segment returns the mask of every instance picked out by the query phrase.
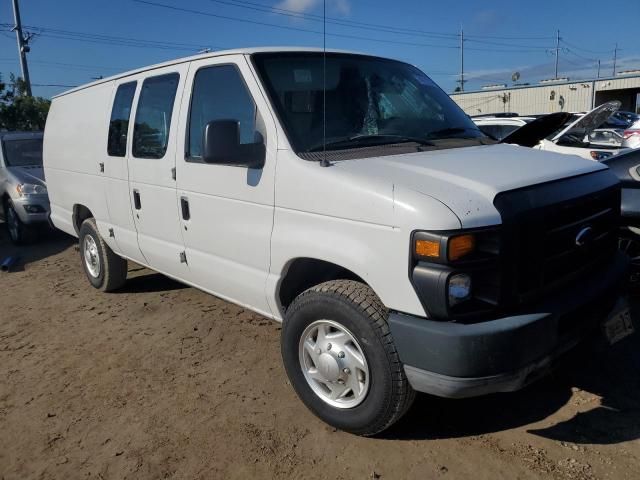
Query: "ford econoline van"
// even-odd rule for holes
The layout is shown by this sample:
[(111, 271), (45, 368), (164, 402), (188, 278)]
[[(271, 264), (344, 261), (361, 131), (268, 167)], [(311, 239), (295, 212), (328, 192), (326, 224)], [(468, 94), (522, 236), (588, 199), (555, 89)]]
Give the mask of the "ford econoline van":
[(334, 51), (272, 48), (213, 52), (132, 71), (68, 91), (53, 99), (44, 135), (44, 163), (54, 225), (79, 238), (81, 262), (91, 285), (105, 292), (124, 287), (128, 259), (283, 323), (281, 338), (282, 358), (291, 384), (306, 406), (330, 425), (361, 435), (374, 435), (396, 422), (411, 405), (415, 390), (450, 398), (517, 390), (549, 371), (557, 358), (603, 324), (612, 342), (632, 332), (628, 311), (619, 294), (628, 261), (617, 251), (616, 228), (620, 207), (619, 181), (604, 165), (574, 157), (496, 143), (481, 132), (444, 91), (415, 66), (385, 58)]

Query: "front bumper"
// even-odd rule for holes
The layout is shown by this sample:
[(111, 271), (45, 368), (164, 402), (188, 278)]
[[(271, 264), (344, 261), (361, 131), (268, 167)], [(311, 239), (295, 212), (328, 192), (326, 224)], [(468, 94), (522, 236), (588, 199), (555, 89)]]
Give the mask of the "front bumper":
[(444, 397), (457, 398), (475, 396), (491, 393), (518, 390), (546, 373), (557, 358), (593, 332), (622, 298), (620, 293), (627, 269), (628, 259), (617, 252), (605, 272), (599, 271), (531, 308), (516, 315), (473, 324), (436, 321), (395, 313), (389, 315), (389, 325), (410, 383), (415, 390)]
[(27, 195), (22, 197), (11, 199), (16, 212), (21, 221), (25, 224), (33, 224), (37, 223), (48, 222), (48, 218), (50, 213), (50, 205), (48, 195), (44, 194), (45, 195)]

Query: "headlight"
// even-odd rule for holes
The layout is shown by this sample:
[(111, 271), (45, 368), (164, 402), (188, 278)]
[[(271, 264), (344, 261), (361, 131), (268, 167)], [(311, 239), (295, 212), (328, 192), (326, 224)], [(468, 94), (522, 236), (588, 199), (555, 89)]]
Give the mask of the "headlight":
[(47, 189), (44, 185), (26, 184), (19, 184), (16, 188), (18, 194), (22, 196), (26, 195), (41, 194), (47, 194)]
[(502, 238), (503, 234), (500, 226), (494, 225), (481, 228), (440, 231), (412, 231), (410, 250), (410, 280), (429, 318), (440, 320), (471, 318), (495, 310), (499, 304), (502, 290), (502, 269), (501, 262)]
[(451, 276), (449, 280), (448, 290), (449, 306), (452, 307), (459, 303), (469, 299), (471, 296), (471, 285), (472, 287), (471, 277), (465, 273), (459, 273)]
[(599, 161), (606, 159), (612, 156), (613, 154), (612, 152), (594, 151), (590, 151), (591, 158), (594, 160)]

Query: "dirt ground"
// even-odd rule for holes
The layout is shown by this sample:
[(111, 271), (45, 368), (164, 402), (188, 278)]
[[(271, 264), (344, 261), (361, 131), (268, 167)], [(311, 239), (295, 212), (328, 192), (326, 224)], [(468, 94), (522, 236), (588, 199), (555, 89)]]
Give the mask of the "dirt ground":
[(0, 258), (16, 252), (23, 258), (17, 271), (0, 275), (0, 479), (54, 478), (59, 479), (233, 478), (434, 479), (534, 479), (640, 479), (640, 335), (636, 334), (611, 348), (591, 343), (569, 358), (554, 375), (518, 393), (455, 401), (420, 395), (405, 419), (379, 438), (361, 438), (329, 428), (305, 409), (288, 383), (279, 356), (279, 325), (260, 316), (140, 267), (130, 266), (129, 281), (119, 293), (103, 294), (91, 288), (84, 276), (73, 239), (60, 234), (30, 247), (13, 249), (3, 229), (0, 235)]

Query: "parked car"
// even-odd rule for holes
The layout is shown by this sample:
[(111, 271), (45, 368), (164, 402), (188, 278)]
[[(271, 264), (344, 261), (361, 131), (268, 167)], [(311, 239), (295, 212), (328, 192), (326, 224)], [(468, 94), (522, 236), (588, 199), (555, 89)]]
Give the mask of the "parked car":
[(607, 128), (621, 129), (624, 130), (637, 121), (640, 120), (640, 116), (638, 114), (631, 112), (618, 110), (605, 122), (604, 126)]
[(513, 143), (528, 146), (532, 148), (560, 153), (577, 155), (587, 159), (600, 161), (628, 150), (627, 149), (614, 146), (605, 147), (600, 145), (592, 145), (589, 141), (589, 136), (613, 114), (620, 107), (620, 102), (615, 101), (604, 104), (585, 114), (565, 113), (561, 112), (540, 117), (517, 130), (500, 141), (504, 143)]
[(589, 133), (588, 138), (588, 142), (591, 146), (598, 147), (613, 147), (618, 149), (622, 146), (623, 138), (623, 132), (622, 130), (607, 128), (598, 128)]
[(43, 174), (42, 155), (43, 132), (0, 132), (0, 198), (2, 202), (1, 213), (11, 240), (16, 244), (21, 244), (34, 238), (36, 227), (47, 223), (49, 211), (49, 202)]
[(473, 121), (478, 127), (482, 131), (489, 136), (497, 140), (501, 140), (519, 128), (536, 119), (533, 117), (523, 117), (515, 115), (511, 116), (493, 115), (483, 115), (471, 117)]
[(622, 146), (626, 148), (636, 149), (640, 147), (640, 120), (637, 120), (629, 126), (623, 133), (623, 137)]
[(129, 259), (283, 323), (280, 350), (292, 386), (309, 409), (329, 424), (360, 435), (372, 435), (394, 424), (411, 405), (416, 390), (450, 398), (517, 390), (545, 374), (558, 356), (603, 325), (612, 343), (628, 333), (628, 312), (618, 293), (628, 262), (616, 249), (616, 227), (620, 206), (619, 180), (602, 164), (495, 142), (484, 135), (444, 91), (416, 67), (397, 61), (370, 56), (312, 49), (245, 49), (207, 53), (129, 72), (71, 90), (53, 98), (44, 136), (44, 161), (55, 226), (79, 238), (80, 259), (91, 286), (106, 292), (124, 286)]

